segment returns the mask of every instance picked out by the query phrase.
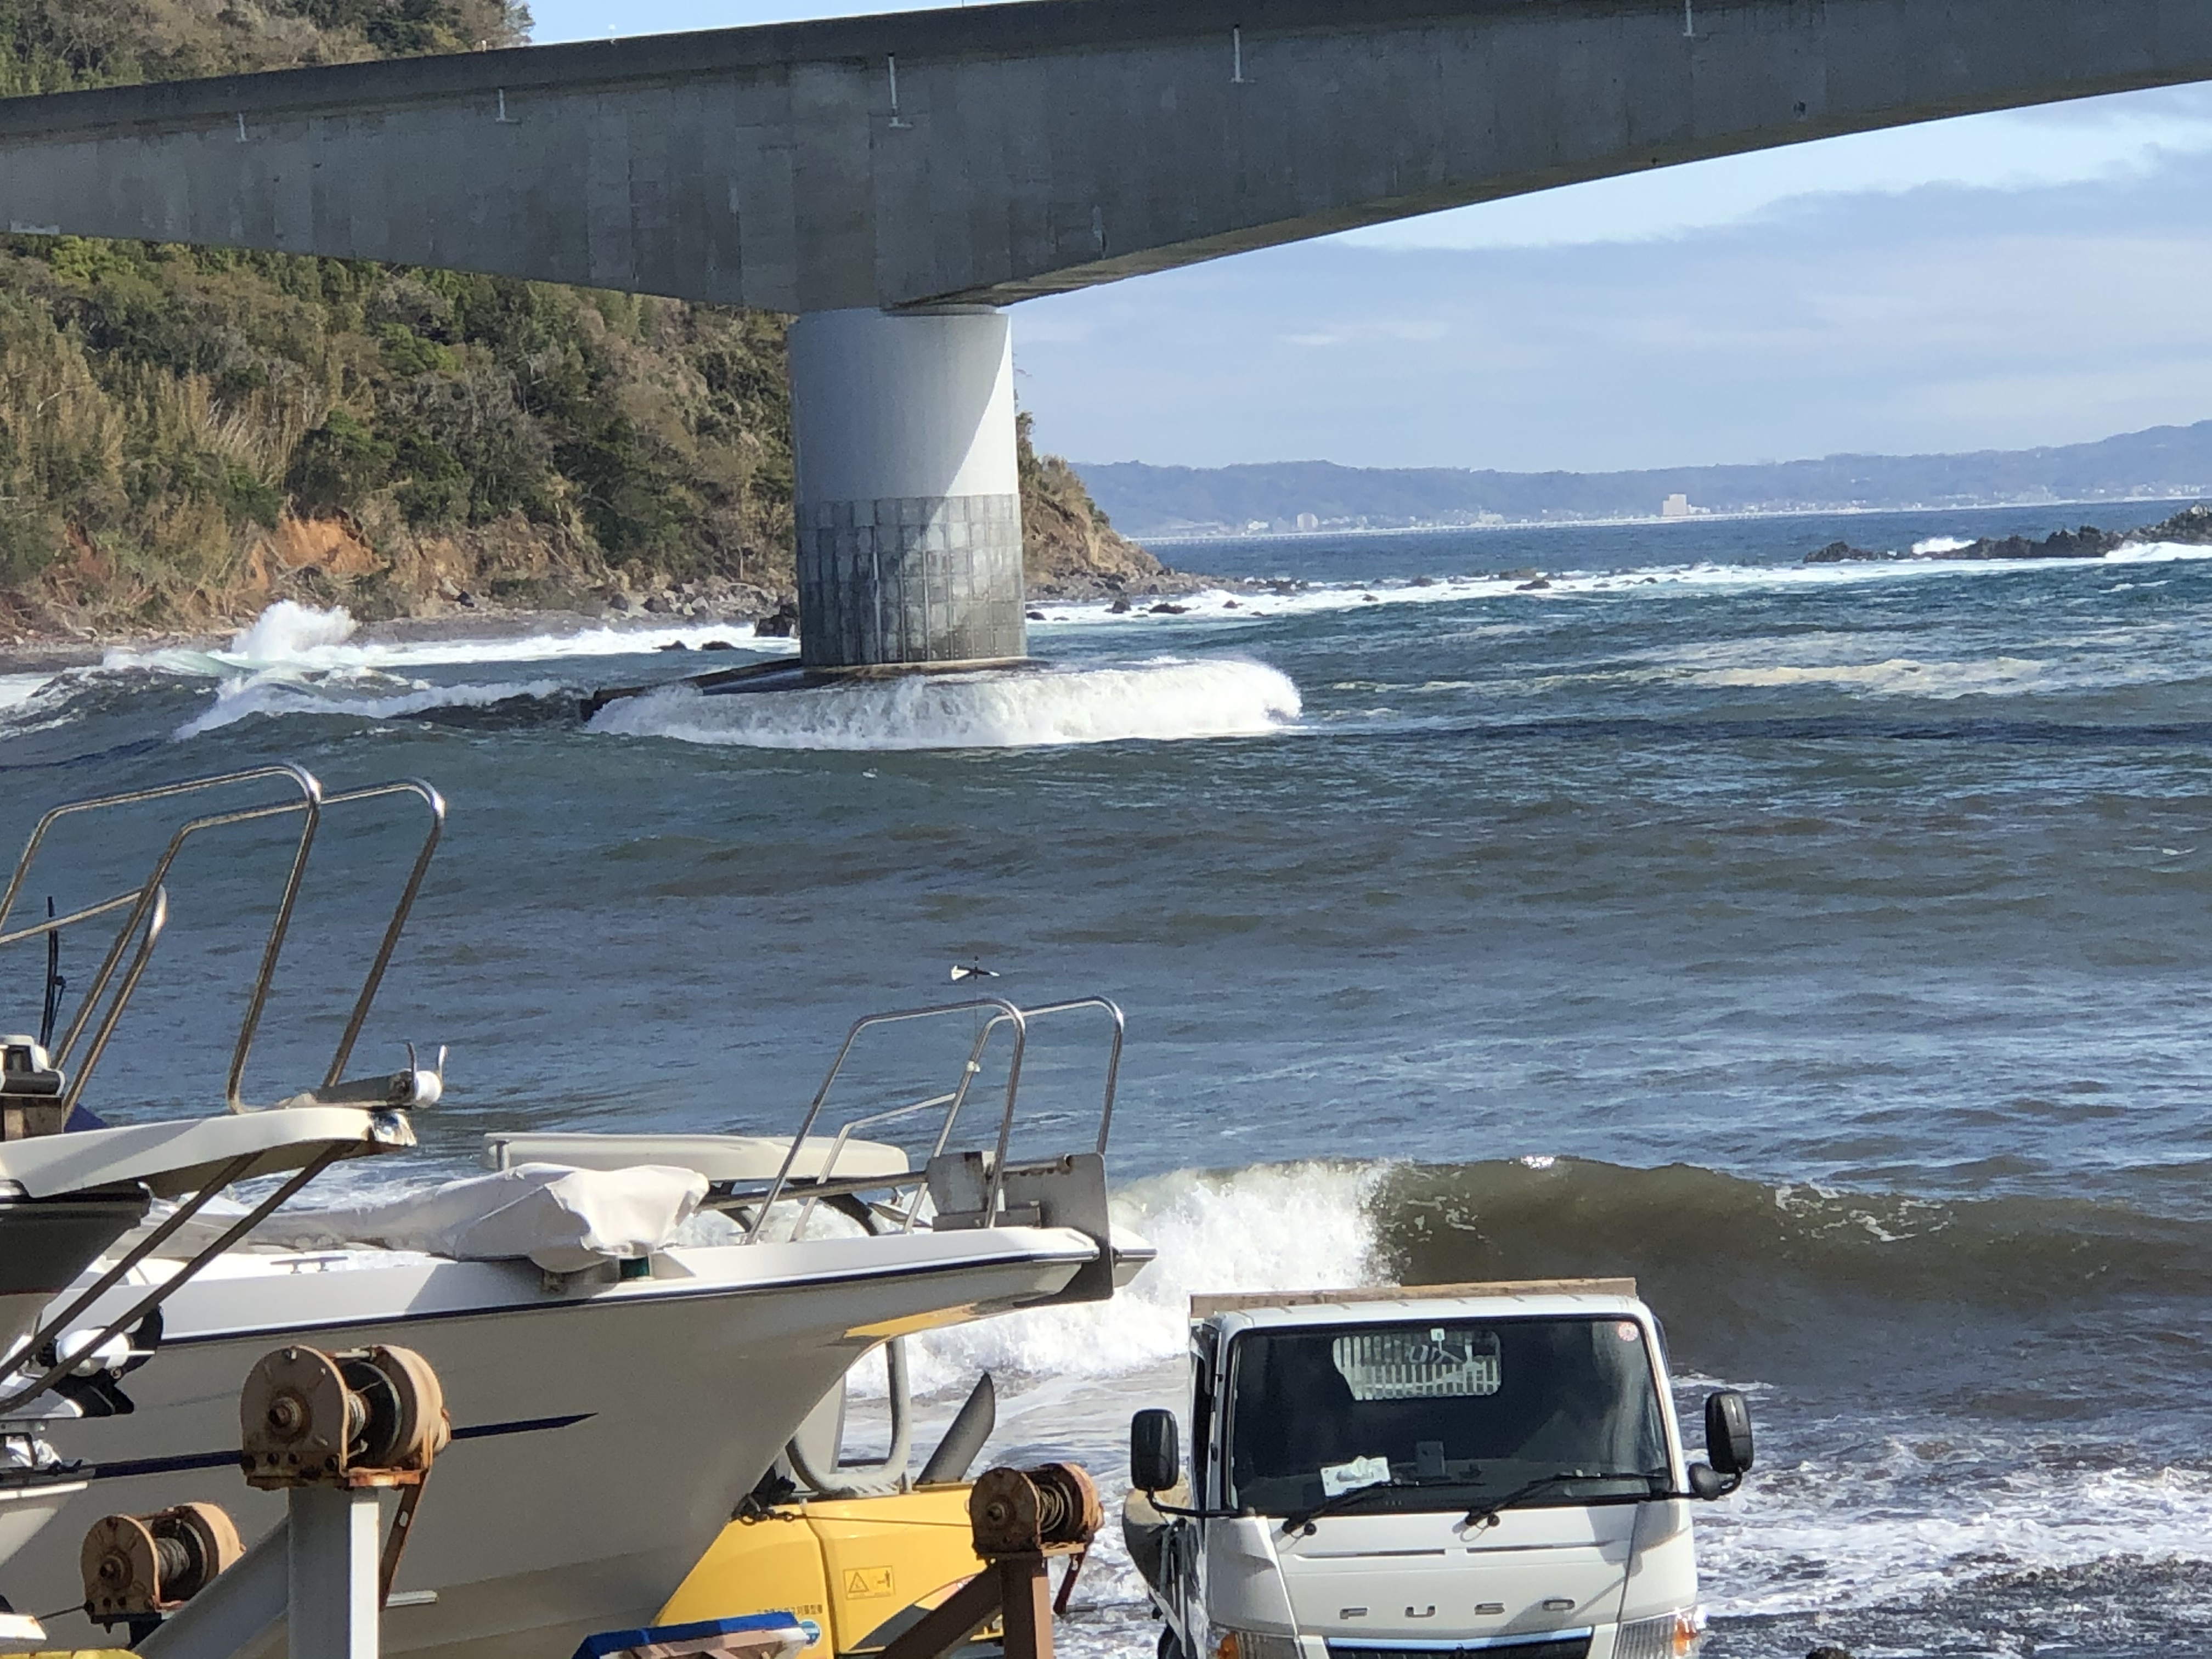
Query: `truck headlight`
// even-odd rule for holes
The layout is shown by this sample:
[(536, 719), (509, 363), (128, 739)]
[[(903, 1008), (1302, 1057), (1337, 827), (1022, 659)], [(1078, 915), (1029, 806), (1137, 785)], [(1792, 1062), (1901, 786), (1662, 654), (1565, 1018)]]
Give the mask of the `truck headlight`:
[(1613, 1650), (1614, 1659), (1691, 1659), (1701, 1648), (1708, 1620), (1703, 1606), (1695, 1606), (1650, 1618), (1624, 1623), (1619, 1626)]
[(1212, 1626), (1209, 1630), (1208, 1659), (1301, 1659), (1301, 1647), (1295, 1636), (1256, 1632), (1224, 1626)]

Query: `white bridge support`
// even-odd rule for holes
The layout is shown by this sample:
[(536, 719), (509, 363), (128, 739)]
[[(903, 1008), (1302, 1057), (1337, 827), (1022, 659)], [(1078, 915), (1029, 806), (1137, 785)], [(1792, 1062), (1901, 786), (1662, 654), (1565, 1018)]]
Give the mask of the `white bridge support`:
[(1009, 319), (987, 307), (902, 314), (863, 308), (810, 313), (796, 319), (788, 337), (796, 481), (796, 557), (803, 665), (820, 668), (1008, 660), (1027, 654)]

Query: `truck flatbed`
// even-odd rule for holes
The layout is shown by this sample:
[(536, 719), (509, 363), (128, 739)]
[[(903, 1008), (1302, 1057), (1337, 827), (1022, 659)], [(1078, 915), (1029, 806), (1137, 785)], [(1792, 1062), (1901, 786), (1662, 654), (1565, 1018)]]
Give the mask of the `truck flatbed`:
[(1389, 1302), (1571, 1295), (1636, 1297), (1638, 1285), (1632, 1276), (1473, 1282), (1418, 1286), (1378, 1285), (1328, 1290), (1194, 1294), (1191, 1298), (1190, 1317), (1197, 1322), (1221, 1314), (1265, 1309)]

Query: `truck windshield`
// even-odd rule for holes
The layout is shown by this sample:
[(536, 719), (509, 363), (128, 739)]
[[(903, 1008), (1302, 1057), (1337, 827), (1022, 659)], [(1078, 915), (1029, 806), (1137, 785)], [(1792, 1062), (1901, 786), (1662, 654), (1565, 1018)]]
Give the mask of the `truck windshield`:
[(1356, 1503), (1360, 1512), (1491, 1502), (1555, 1476), (1572, 1476), (1525, 1496), (1530, 1505), (1644, 1498), (1672, 1484), (1668, 1450), (1644, 1330), (1635, 1321), (1587, 1316), (1371, 1324), (1246, 1332), (1234, 1343), (1228, 1426), (1231, 1505), (1272, 1514), (1296, 1514), (1368, 1486), (1388, 1488)]

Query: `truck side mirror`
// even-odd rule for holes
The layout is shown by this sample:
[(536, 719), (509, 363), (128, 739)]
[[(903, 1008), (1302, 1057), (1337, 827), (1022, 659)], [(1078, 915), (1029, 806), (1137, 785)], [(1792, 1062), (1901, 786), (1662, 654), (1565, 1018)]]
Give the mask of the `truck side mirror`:
[(1753, 1431), (1746, 1396), (1735, 1390), (1719, 1390), (1707, 1396), (1705, 1407), (1706, 1454), (1711, 1468), (1721, 1475), (1740, 1477), (1753, 1468), (1755, 1449)]
[(1135, 1413), (1132, 1420), (1130, 1436), (1130, 1469), (1132, 1487), (1142, 1492), (1155, 1492), (1175, 1487), (1180, 1478), (1179, 1429), (1174, 1414), (1167, 1409), (1150, 1408)]

